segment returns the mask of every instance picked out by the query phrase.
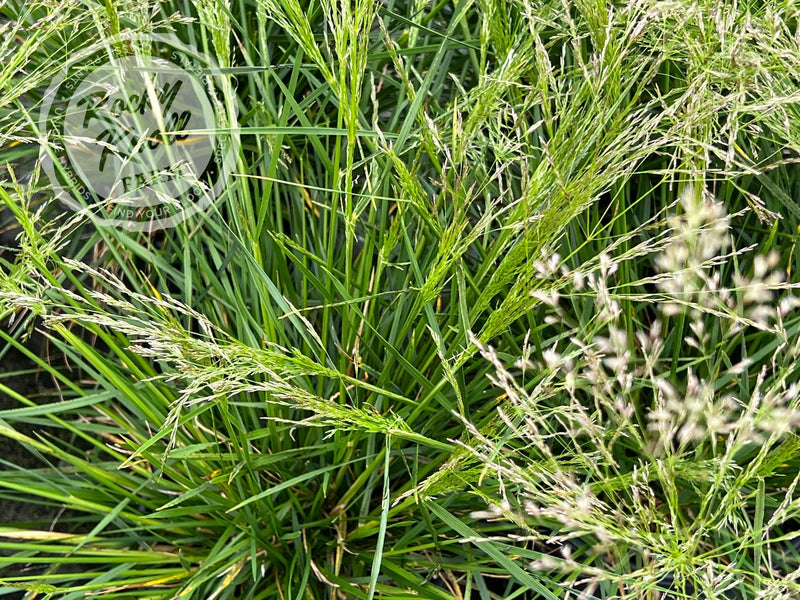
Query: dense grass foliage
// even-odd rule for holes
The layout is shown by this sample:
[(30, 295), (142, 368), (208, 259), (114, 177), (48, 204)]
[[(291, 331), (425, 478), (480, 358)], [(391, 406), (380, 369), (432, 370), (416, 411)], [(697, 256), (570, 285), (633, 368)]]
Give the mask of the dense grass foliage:
[[(0, 412), (0, 434), (35, 453), (42, 467), (30, 471), (4, 460), (0, 496), (63, 510), (54, 521), (3, 524), (0, 536), (0, 594), (55, 597), (239, 599), (364, 598), (794, 598), (800, 594), (799, 404), (800, 320), (792, 291), (800, 265), (795, 246), (800, 218), (800, 37), (797, 8), (789, 1), (413, 0), (215, 0), (147, 2), (9, 0), (0, 5), (0, 186), (4, 246), (0, 251), (0, 333), (5, 348), (28, 353), (48, 392), (25, 398), (1, 380), (0, 391), (18, 404)], [(39, 165), (40, 148), (60, 140), (38, 127), (43, 92), (69, 56), (125, 31), (170, 32), (214, 58), (229, 82), (217, 99), (240, 148), (230, 183), (209, 209), (170, 229), (146, 234), (97, 225), (56, 203)], [(31, 334), (47, 339), (42, 356), (26, 349)]]

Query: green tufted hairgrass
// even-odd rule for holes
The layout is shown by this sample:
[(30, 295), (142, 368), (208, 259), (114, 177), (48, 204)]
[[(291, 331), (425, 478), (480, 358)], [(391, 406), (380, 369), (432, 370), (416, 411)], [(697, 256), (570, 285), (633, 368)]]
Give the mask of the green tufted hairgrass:
[[(796, 473), (800, 463), (794, 357), (800, 326), (790, 294), (800, 267), (795, 249), (800, 213), (797, 10), (792, 2), (534, 1), (199, 0), (138, 3), (10, 0), (0, 6), (0, 198), (11, 239), (0, 251), (0, 358), (13, 349), (28, 356), (46, 391), (30, 398), (15, 391), (11, 377), (1, 380), (0, 436), (21, 444), (39, 459), (33, 470), (3, 460), (0, 497), (37, 504), (58, 517), (0, 527), (0, 594), (58, 598), (216, 599), (389, 598), (690, 598), (711, 591), (734, 598), (791, 598), (798, 590)], [(207, 211), (156, 235), (95, 226), (57, 204), (39, 167), (41, 94), (69, 54), (126, 30), (171, 31), (216, 60), (230, 83), (219, 100), (241, 145), (230, 183)], [(34, 331), (46, 341), (42, 356), (25, 344)]]

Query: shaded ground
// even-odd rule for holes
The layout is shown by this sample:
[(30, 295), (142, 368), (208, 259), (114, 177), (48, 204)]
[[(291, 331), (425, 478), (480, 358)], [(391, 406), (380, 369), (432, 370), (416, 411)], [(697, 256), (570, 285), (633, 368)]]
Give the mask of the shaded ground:
[[(30, 397), (38, 395), (42, 390), (38, 374), (33, 368), (28, 358), (18, 352), (11, 350), (0, 360), (0, 382), (23, 396)], [(20, 444), (6, 438), (0, 438), (0, 471), (9, 469), (8, 462), (24, 468), (35, 468), (41, 466), (40, 461)], [(38, 520), (44, 516), (41, 508), (29, 503), (8, 500), (0, 497), (0, 522), (4, 523), (21, 521)], [(0, 390), (0, 411), (19, 407), (19, 401)], [(32, 434), (34, 428), (22, 425), (17, 427), (23, 434)]]

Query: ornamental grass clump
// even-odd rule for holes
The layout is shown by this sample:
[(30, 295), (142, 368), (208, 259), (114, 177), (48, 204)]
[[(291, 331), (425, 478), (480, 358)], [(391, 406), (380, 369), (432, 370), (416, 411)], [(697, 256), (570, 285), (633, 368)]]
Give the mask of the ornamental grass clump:
[[(800, 470), (797, 275), (800, 270), (800, 125), (796, 2), (601, 0), (213, 0), (6, 0), (0, 7), (0, 434), (31, 461), (0, 455), (0, 509), (25, 505), (34, 516), (0, 525), (0, 596), (70, 600), (312, 600), (421, 598), (427, 600), (771, 598), (798, 597), (800, 555), (797, 474)], [(104, 109), (97, 130), (59, 127), (70, 93), (47, 93), (68, 63), (78, 58), (81, 78), (95, 65), (79, 57), (150, 59), (166, 37), (185, 51), (177, 60), (208, 94), (209, 126), (155, 133), (106, 109), (104, 92), (81, 100)], [(92, 197), (92, 182), (56, 171), (95, 153), (161, 175), (189, 169), (198, 155), (215, 155), (215, 167), (184, 180), (197, 204), (151, 198), (170, 223), (139, 205), (122, 224), (105, 218), (133, 198)], [(181, 160), (152, 164), (131, 155), (169, 143)]]

